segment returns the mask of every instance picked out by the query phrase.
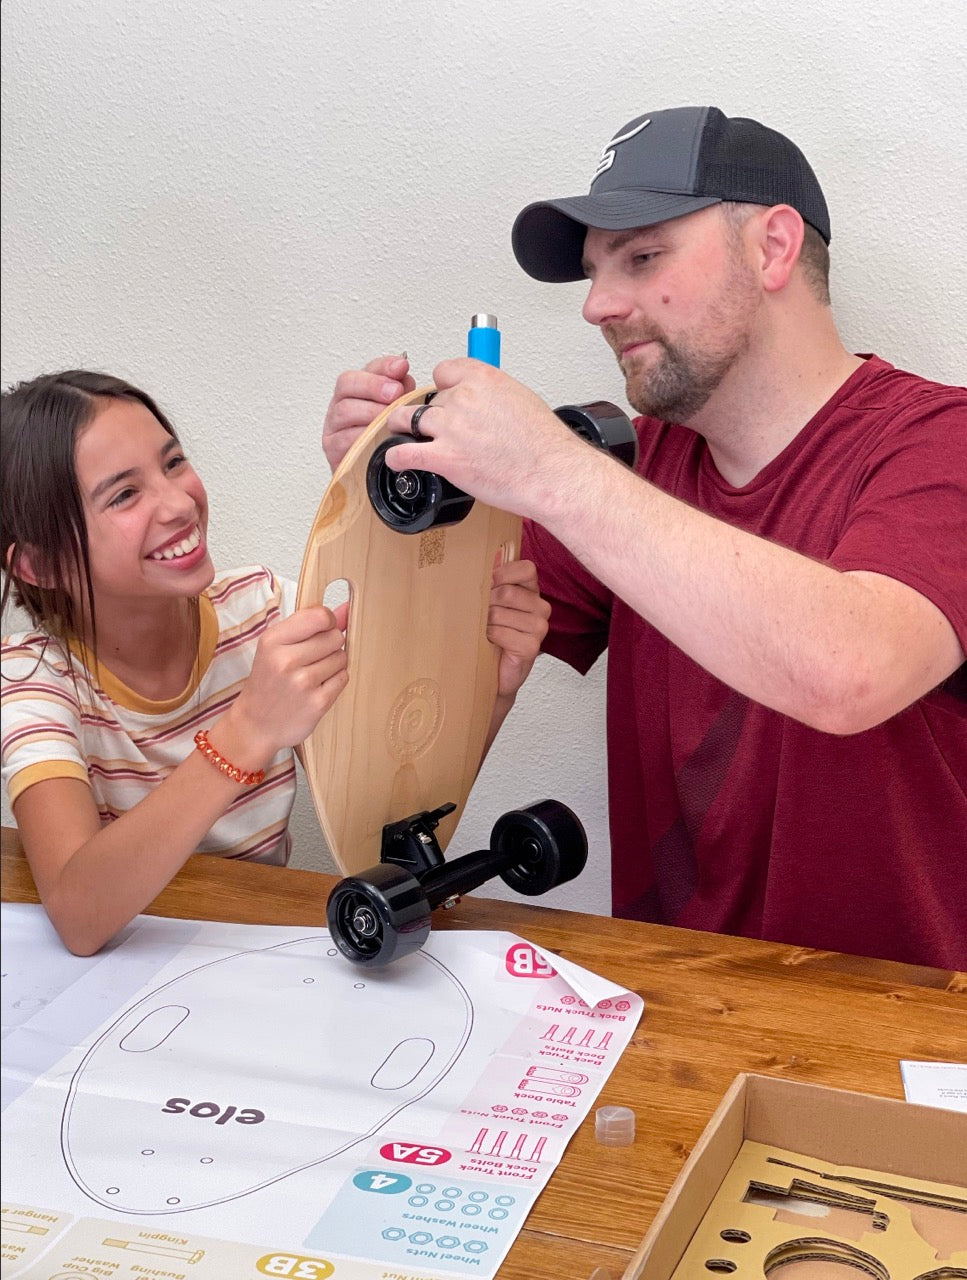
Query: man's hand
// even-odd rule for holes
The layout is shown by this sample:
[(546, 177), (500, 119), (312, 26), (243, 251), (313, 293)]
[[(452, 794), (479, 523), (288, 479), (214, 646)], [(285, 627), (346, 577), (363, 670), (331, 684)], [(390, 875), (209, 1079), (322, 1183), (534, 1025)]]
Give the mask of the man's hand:
[[(419, 430), (428, 439), (399, 444), (385, 454), (387, 464), (396, 470), (410, 469), (432, 471), (489, 505), (544, 522), (546, 504), (556, 505), (566, 500), (571, 487), (578, 482), (590, 448), (571, 431), (536, 394), (504, 372), (474, 359), (460, 358), (440, 362), (433, 371), (437, 394), (420, 420)], [(409, 437), (414, 407), (404, 405), (390, 415), (386, 424), (391, 431)]]
[(323, 430), (323, 449), (333, 472), (353, 443), (384, 408), (402, 395), (415, 389), (415, 381), (409, 373), (409, 362), (404, 355), (380, 357), (371, 361), (361, 370), (346, 371), (339, 375), (326, 415)]

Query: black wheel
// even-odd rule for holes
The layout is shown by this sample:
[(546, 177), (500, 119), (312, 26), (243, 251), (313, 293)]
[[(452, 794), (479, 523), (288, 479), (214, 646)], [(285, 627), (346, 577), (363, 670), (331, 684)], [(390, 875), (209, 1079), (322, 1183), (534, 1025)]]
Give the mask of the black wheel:
[(434, 472), (415, 470), (394, 471), (383, 461), (387, 450), (411, 438), (406, 436), (392, 436), (379, 444), (371, 456), (367, 470), (367, 489), (372, 506), (383, 522), (396, 531), (408, 534), (420, 533), (431, 527), (456, 523), (464, 519), (474, 505), (474, 499)]
[(591, 443), (604, 448), (621, 461), (632, 467), (636, 464), (638, 455), (638, 439), (630, 420), (620, 409), (611, 402), (597, 401), (583, 404), (563, 406), (555, 410), (556, 415), (577, 434)]
[(327, 904), (327, 923), (334, 942), (344, 956), (357, 964), (370, 967), (381, 967), (420, 949), (430, 934), (430, 908), (420, 883), (402, 868), (391, 864), (380, 864), (360, 874), (340, 881), (331, 892)]
[(576, 877), (584, 869), (587, 858), (587, 837), (581, 822), (569, 808), (554, 800), (544, 800), (522, 809), (505, 813), (494, 826), (491, 835), (491, 852), (508, 861), (499, 873), (502, 880), (515, 891), (528, 896), (537, 896)]

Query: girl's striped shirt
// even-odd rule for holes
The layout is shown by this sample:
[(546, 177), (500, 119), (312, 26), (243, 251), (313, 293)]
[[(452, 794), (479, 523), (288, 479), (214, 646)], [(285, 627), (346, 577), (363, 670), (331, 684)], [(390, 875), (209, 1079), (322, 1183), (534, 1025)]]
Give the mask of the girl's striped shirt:
[[(73, 679), (61, 647), (40, 629), (4, 638), (2, 652), (2, 775), (11, 806), (26, 789), (48, 778), (77, 778), (89, 784), (104, 825), (133, 807), (194, 750), (194, 733), (212, 725), (234, 700), (250, 672), (258, 640), (268, 624), (294, 611), (296, 586), (261, 566), (250, 566), (217, 577), (201, 598), (198, 661), (189, 686), (176, 698), (151, 702), (126, 686), (101, 663), (96, 665), (81, 644), (71, 644), (77, 679)], [(285, 749), (272, 759), (259, 786), (241, 789), (229, 809), (211, 828), (197, 849), (218, 856), (277, 864), (287, 864), (292, 846), (287, 825), (296, 787), (293, 751)]]

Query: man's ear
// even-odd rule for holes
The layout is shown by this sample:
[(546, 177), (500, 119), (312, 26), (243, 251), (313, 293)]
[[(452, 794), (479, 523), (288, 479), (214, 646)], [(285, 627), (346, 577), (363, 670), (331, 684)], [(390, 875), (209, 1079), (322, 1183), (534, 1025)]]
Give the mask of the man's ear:
[(42, 588), (50, 588), (53, 584), (53, 576), (45, 564), (45, 558), (39, 550), (30, 544), (21, 544), (13, 543), (8, 550), (6, 560), (6, 571), (27, 584)]
[(801, 215), (789, 205), (777, 205), (768, 209), (760, 230), (761, 265), (763, 285), (767, 292), (777, 292), (787, 285), (800, 255), (804, 234), (804, 224)]

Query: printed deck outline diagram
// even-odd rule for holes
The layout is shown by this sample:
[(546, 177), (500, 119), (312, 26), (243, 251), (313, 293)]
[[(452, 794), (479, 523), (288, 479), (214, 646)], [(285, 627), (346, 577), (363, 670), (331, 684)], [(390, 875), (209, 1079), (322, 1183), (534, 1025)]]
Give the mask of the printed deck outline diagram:
[(61, 1120), (61, 1150), (70, 1178), (87, 1197), (120, 1213), (147, 1215), (181, 1213), (238, 1199), (327, 1160), (373, 1136), (406, 1107), (433, 1091), (457, 1062), (470, 1037), (475, 1011), (465, 987), (445, 965), (424, 951), (406, 958), (409, 988), (406, 1000), (387, 1001), (384, 993), (395, 985), (385, 971), (360, 970), (341, 958), (326, 931), (299, 940), (222, 957), (172, 979), (126, 1009), (86, 1052), (71, 1081)]

